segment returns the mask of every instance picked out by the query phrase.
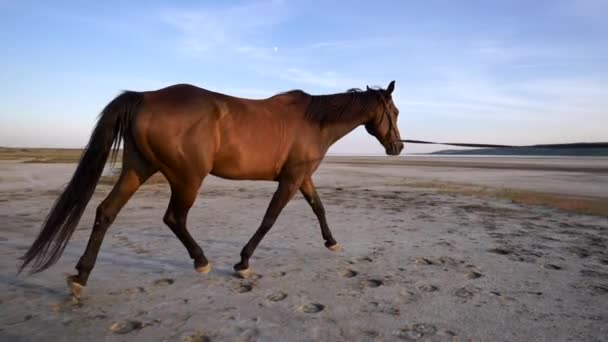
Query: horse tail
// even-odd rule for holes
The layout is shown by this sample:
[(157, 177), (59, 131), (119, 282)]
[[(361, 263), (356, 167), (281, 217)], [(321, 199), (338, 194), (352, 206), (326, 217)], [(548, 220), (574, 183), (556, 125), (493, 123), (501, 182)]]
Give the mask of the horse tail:
[(142, 102), (143, 94), (136, 92), (126, 91), (114, 99), (104, 108), (99, 117), (90, 139), (82, 154), (74, 175), (61, 195), (55, 202), (44, 222), (41, 230), (37, 238), (22, 258), (23, 262), (19, 269), (19, 273), (31, 263), (31, 273), (41, 272), (55, 263), (63, 252), (94, 192), (111, 151), (112, 153), (112, 162), (115, 163), (122, 139), (130, 132), (130, 125)]

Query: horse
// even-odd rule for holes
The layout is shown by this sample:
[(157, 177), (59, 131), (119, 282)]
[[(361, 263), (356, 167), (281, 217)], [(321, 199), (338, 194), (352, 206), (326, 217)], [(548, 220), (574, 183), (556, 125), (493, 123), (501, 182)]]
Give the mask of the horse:
[(39, 234), (22, 258), (21, 272), (29, 265), (31, 273), (41, 272), (55, 263), (64, 250), (94, 192), (108, 158), (115, 162), (122, 142), (122, 167), (120, 175), (112, 190), (97, 208), (92, 231), (85, 250), (76, 266), (77, 274), (68, 276), (68, 285), (73, 296), (79, 298), (93, 268), (105, 234), (121, 209), (141, 185), (156, 172), (162, 173), (170, 185), (171, 196), (163, 221), (186, 248), (197, 272), (207, 274), (212, 268), (202, 249), (190, 234), (186, 226), (187, 215), (207, 174), (231, 180), (259, 180), (276, 181), (278, 185), (260, 225), (240, 253), (240, 262), (234, 265), (234, 271), (243, 278), (251, 275), (249, 261), (259, 243), (271, 228), (283, 208), (299, 189), (318, 219), (325, 245), (331, 251), (341, 250), (328, 227), (324, 208), (311, 178), (332, 144), (362, 124), (380, 142), (388, 155), (398, 155), (404, 147), (397, 124), (399, 112), (392, 99), (396, 81), (391, 81), (387, 88), (352, 89), (342, 93), (326, 95), (312, 95), (300, 90), (293, 90), (263, 99), (248, 99), (235, 97), (186, 84), (173, 85), (159, 90), (142, 92), (126, 91), (115, 98), (103, 109), (71, 179), (45, 219)]

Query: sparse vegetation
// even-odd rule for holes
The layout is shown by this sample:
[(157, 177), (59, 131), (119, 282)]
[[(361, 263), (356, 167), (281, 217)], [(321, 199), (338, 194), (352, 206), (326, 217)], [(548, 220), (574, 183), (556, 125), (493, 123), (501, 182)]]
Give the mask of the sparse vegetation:
[[(120, 168), (115, 168), (108, 174), (103, 175), (100, 179), (99, 184), (106, 185), (114, 185), (117, 181), (120, 174)], [(156, 184), (162, 184), (167, 183), (166, 178), (160, 173), (156, 173), (145, 182), (145, 185)]]
[(76, 162), (79, 160), (82, 150), (80, 149), (64, 149), (42, 148), (10, 148), (0, 147), (0, 160), (11, 160), (29, 163), (71, 163)]
[(496, 198), (510, 201), (514, 203), (526, 205), (538, 205), (550, 207), (574, 213), (604, 216), (608, 216), (608, 199), (603, 198), (572, 196), (561, 194), (556, 194), (514, 189), (495, 188), (482, 186), (445, 182), (436, 181), (432, 182), (409, 182), (405, 185), (409, 186), (434, 189), (443, 193), (457, 193), (471, 196)]
[[(0, 160), (8, 160), (17, 161), (25, 163), (74, 163), (78, 162), (82, 153), (82, 149), (45, 148), (14, 148), (0, 147)], [(118, 160), (121, 160), (121, 153), (119, 153)]]

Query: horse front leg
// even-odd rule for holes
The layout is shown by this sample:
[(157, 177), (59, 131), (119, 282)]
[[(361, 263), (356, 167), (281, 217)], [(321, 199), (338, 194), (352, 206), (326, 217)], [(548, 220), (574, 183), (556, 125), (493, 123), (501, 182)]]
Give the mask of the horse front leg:
[(330, 251), (336, 252), (340, 250), (340, 246), (333, 237), (327, 223), (324, 207), (317, 193), (313, 182), (311, 177), (307, 177), (302, 183), (300, 187), (301, 192), (311, 207), (317, 218), (319, 222), (322, 234), (322, 236), (325, 241), (325, 245)]
[(251, 273), (249, 266), (249, 260), (258, 245), (265, 235), (273, 225), (282, 210), (289, 201), (296, 193), (302, 181), (292, 180), (280, 180), (279, 183), (278, 188), (274, 194), (265, 214), (261, 224), (255, 233), (241, 251), (241, 261), (234, 266), (235, 271), (242, 277), (244, 278), (248, 277)]

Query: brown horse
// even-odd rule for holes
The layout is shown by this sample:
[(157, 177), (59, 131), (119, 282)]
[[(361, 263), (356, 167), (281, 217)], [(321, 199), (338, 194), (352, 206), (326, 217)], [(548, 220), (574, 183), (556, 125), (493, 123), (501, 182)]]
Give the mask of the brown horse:
[(76, 266), (78, 274), (67, 278), (72, 293), (78, 297), (94, 266), (104, 235), (120, 210), (135, 192), (151, 176), (160, 170), (171, 186), (171, 198), (163, 220), (186, 248), (198, 272), (207, 273), (212, 268), (201, 248), (186, 229), (187, 214), (196, 198), (203, 180), (209, 174), (234, 180), (277, 180), (278, 185), (259, 228), (241, 251), (241, 260), (233, 268), (244, 278), (250, 273), (249, 260), (258, 244), (273, 225), (284, 206), (300, 190), (318, 218), (326, 247), (333, 251), (340, 249), (327, 224), (323, 206), (317, 194), (311, 177), (331, 145), (358, 126), (363, 125), (382, 144), (389, 155), (398, 155), (403, 148), (397, 124), (398, 111), (392, 100), (394, 81), (385, 89), (350, 90), (339, 94), (314, 96), (298, 90), (279, 94), (263, 100), (244, 99), (213, 92), (190, 85), (176, 85), (155, 91), (143, 92), (124, 92), (108, 104), (102, 112), (72, 179), (49, 213), (38, 237), (23, 257), (22, 271), (29, 263), (33, 272), (40, 272), (55, 263), (62, 253), (94, 191), (111, 151), (114, 159), (122, 140), (124, 144), (122, 168), (119, 179), (110, 193), (97, 208), (93, 229), (85, 251)]

